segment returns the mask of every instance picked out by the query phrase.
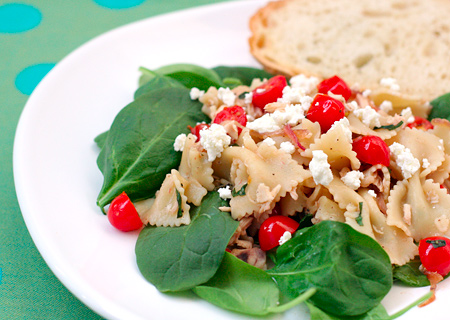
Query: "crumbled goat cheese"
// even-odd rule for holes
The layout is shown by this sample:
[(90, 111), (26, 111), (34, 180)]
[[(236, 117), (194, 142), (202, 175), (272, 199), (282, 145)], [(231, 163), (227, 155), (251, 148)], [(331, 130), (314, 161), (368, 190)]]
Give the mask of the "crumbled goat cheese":
[(326, 186), (331, 182), (333, 178), (333, 174), (331, 170), (330, 165), (327, 161), (328, 155), (321, 150), (315, 150), (311, 152), (313, 153), (313, 157), (309, 165), (309, 168), (316, 184), (320, 184)]
[(359, 106), (357, 102), (355, 101), (351, 101), (351, 102), (344, 104), (346, 105), (346, 109), (350, 111), (355, 111), (353, 110), (359, 109)]
[(370, 128), (379, 127), (380, 125), (380, 114), (370, 106), (366, 106), (366, 107), (354, 110), (353, 112), (364, 124)]
[(292, 234), (289, 231), (285, 231), (282, 236), (281, 236), (279, 240), (279, 244), (280, 246), (284, 244), (286, 242), (292, 238)]
[(218, 191), (220, 198), (225, 199), (231, 199), (232, 197), (232, 192), (229, 185), (225, 187), (219, 188)]
[(377, 196), (374, 190), (370, 189), (372, 190), (368, 190), (368, 194), (373, 197), (376, 198)]
[(199, 90), (198, 88), (194, 87), (190, 89), (190, 96), (191, 100), (195, 100), (199, 99), (204, 95), (205, 91), (203, 90)]
[(423, 157), (422, 164), (422, 168), (427, 169), (430, 165), (430, 163), (428, 159), (424, 158)]
[(301, 100), (305, 95), (305, 91), (301, 88), (296, 88), (288, 86), (285, 86), (282, 92), (282, 98), (278, 100), (279, 102), (290, 103), (296, 103), (301, 101)]
[(388, 100), (384, 100), (380, 105), (379, 107), (380, 109), (381, 110), (387, 113), (388, 113), (393, 110), (393, 106), (392, 102)]
[(401, 116), (405, 118), (407, 123), (411, 123), (415, 121), (415, 119), (413, 115), (412, 111), (410, 107), (407, 107), (401, 111)]
[(308, 77), (302, 74), (300, 74), (293, 77), (289, 80), (290, 86), (296, 88), (300, 88), (307, 94), (308, 94), (315, 90), (320, 81), (317, 77)]
[(222, 101), (228, 106), (232, 106), (235, 104), (236, 96), (229, 88), (219, 88), (218, 91), (218, 98)]
[(400, 90), (400, 87), (396, 79), (395, 78), (387, 77), (388, 78), (383, 78), (380, 80), (380, 84), (385, 87), (389, 88), (396, 91)]
[(340, 179), (345, 183), (345, 185), (354, 190), (357, 190), (361, 185), (361, 179), (365, 178), (364, 177), (364, 175), (362, 172), (354, 170), (349, 172)]
[(178, 135), (175, 140), (173, 146), (175, 151), (183, 151), (185, 143), (187, 137), (185, 133)]
[(270, 146), (274, 146), (275, 144), (275, 142), (272, 138), (268, 137), (264, 139), (263, 142), (264, 143)]
[(420, 163), (418, 159), (414, 158), (414, 157), (409, 149), (403, 145), (395, 142), (389, 147), (390, 151), (394, 157), (396, 164), (401, 168), (404, 178), (407, 179), (411, 177), (420, 167)]
[(274, 131), (281, 130), (284, 125), (288, 124), (294, 126), (298, 124), (301, 120), (305, 118), (305, 113), (309, 108), (312, 100), (313, 99), (305, 95), (301, 100), (300, 104), (288, 104), (284, 110), (277, 110), (272, 113), (267, 113), (251, 122), (247, 122), (247, 128), (254, 130), (260, 133), (272, 132)]
[(289, 154), (293, 154), (294, 153), (296, 149), (294, 145), (290, 142), (289, 141), (285, 141), (280, 144), (280, 150), (281, 150)]
[(369, 97), (372, 92), (370, 89), (367, 89), (362, 92), (363, 97)]
[(329, 130), (330, 131), (340, 127), (342, 128), (346, 137), (349, 142), (352, 142), (352, 132), (349, 127), (350, 125), (348, 118), (345, 117), (337, 121), (334, 122)]
[(207, 152), (208, 157), (208, 161), (213, 161), (220, 156), (226, 146), (227, 148), (231, 142), (231, 137), (227, 133), (225, 129), (222, 125), (213, 123), (209, 128), (205, 128), (200, 131), (200, 143)]
[(251, 122), (247, 122), (247, 128), (251, 129), (249, 130), (254, 130), (260, 133), (263, 133), (276, 131), (281, 129), (281, 128), (277, 123), (271, 116), (271, 114), (267, 113), (262, 116), (258, 118)]
[(251, 104), (252, 102), (253, 96), (253, 92), (247, 92), (249, 93), (245, 93), (244, 98), (244, 102), (247, 104)]

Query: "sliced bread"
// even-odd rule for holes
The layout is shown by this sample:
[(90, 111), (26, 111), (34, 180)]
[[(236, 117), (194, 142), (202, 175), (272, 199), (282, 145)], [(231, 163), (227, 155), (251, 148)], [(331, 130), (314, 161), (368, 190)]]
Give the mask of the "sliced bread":
[(326, 78), (336, 74), (353, 86), (358, 85), (362, 88), (379, 88), (381, 80), (387, 78), (396, 79), (401, 93), (411, 96), (429, 100), (450, 91), (450, 0), (282, 0), (269, 3), (254, 14), (250, 21), (251, 36), (249, 40), (251, 54), (269, 71), (291, 76), (302, 73), (322, 78)]

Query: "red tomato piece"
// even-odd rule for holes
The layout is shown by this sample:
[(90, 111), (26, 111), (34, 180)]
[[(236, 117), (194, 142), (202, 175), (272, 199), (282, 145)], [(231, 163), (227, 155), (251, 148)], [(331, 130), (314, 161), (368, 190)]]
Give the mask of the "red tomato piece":
[(290, 232), (291, 234), (296, 231), (299, 226), (299, 223), (292, 219), (285, 216), (277, 215), (270, 217), (263, 222), (261, 226), (258, 234), (260, 246), (262, 250), (267, 251), (279, 245), (279, 241), (286, 231)]
[(200, 132), (201, 130), (206, 128), (206, 129), (211, 125), (204, 123), (199, 123), (193, 128), (190, 126), (188, 126), (188, 127), (193, 135), (194, 134), (197, 138), (196, 141), (199, 141), (200, 139)]
[(335, 122), (341, 119), (345, 116), (345, 108), (342, 102), (327, 95), (319, 93), (315, 97), (311, 104), (311, 106), (307, 113), (306, 117), (310, 120), (314, 122), (318, 122), (320, 124), (322, 132), (325, 132), (329, 130), (333, 124)]
[(431, 123), (431, 122), (424, 118), (419, 117), (415, 116), (414, 119), (415, 119), (414, 122), (407, 124), (407, 127), (411, 128), (415, 128), (425, 130), (433, 129), (434, 126)]
[(343, 80), (336, 75), (332, 77), (324, 80), (318, 84), (317, 88), (319, 93), (326, 94), (331, 91), (334, 94), (343, 96), (346, 101), (351, 97), (352, 93), (351, 89), (348, 86), (344, 80)]
[[(219, 124), (225, 121), (228, 121), (233, 120), (245, 127), (247, 123), (247, 119), (246, 114), (243, 108), (237, 105), (233, 106), (224, 108), (223, 110), (216, 114), (215, 119), (214, 117), (213, 123)], [(239, 133), (243, 130), (240, 128), (238, 128), (238, 133)]]
[(352, 145), (353, 151), (355, 151), (358, 159), (362, 162), (367, 163), (373, 165), (381, 164), (385, 166), (389, 166), (390, 162), (390, 152), (389, 148), (385, 142), (380, 138), (376, 136), (363, 136), (355, 139)]
[(112, 201), (108, 210), (107, 215), (108, 219), (113, 226), (119, 230), (126, 232), (140, 229), (143, 225), (139, 215), (135, 207), (125, 192), (123, 192)]
[(435, 272), (445, 277), (450, 271), (450, 239), (443, 237), (435, 236), (422, 239), (419, 243), (419, 254), (421, 262), (423, 266), (426, 270), (431, 272)]
[(265, 105), (269, 103), (275, 102), (283, 96), (282, 90), (287, 86), (287, 79), (283, 76), (279, 75), (271, 78), (256, 89), (252, 91), (252, 103), (256, 108), (264, 109)]

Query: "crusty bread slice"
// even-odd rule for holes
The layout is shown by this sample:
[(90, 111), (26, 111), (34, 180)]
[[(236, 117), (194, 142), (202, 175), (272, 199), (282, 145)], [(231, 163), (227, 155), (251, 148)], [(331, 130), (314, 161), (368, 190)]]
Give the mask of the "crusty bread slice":
[(450, 0), (282, 0), (269, 3), (254, 14), (250, 21), (251, 36), (249, 40), (251, 53), (267, 70), (291, 76), (301, 73), (324, 78), (337, 74), (351, 85), (359, 85), (363, 88), (380, 88), (380, 79), (385, 78), (393, 78), (397, 80), (401, 93), (429, 100), (450, 91)]

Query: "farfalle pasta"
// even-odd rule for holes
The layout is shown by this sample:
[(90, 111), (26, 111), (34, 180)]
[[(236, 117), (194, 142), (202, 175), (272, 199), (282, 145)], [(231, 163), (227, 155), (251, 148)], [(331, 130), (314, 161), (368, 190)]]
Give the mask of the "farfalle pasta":
[[(318, 79), (302, 76), (287, 84), (278, 96), (261, 107), (255, 103), (255, 95), (265, 95), (260, 86), (271, 80), (264, 79), (254, 80), (251, 86), (238, 86), (234, 88), (212, 88), (204, 92), (192, 88), (191, 97), (203, 103), (203, 112), (211, 118), (211, 124), (203, 123), (199, 135), (192, 127), (191, 134), (179, 136), (173, 146), (182, 153), (180, 168), (168, 174), (155, 199), (140, 212), (147, 224), (161, 226), (177, 226), (190, 223), (189, 214), (190, 205), (198, 206), (207, 192), (218, 190), (222, 198), (229, 200), (229, 206), (220, 209), (229, 213), (240, 224), (228, 246), (231, 252), (236, 255), (255, 250), (257, 265), (266, 268), (257, 237), (258, 230), (265, 219), (275, 215), (283, 215), (299, 220), (309, 216), (313, 224), (328, 220), (340, 221), (373, 238), (385, 249), (393, 264), (402, 265), (413, 259), (418, 254), (416, 242), (431, 235), (450, 235), (450, 196), (446, 190), (450, 173), (450, 123), (446, 120), (435, 120), (426, 128), (416, 122), (417, 116), (426, 117), (429, 111), (429, 104), (388, 91), (362, 92), (355, 88), (344, 94), (333, 92), (318, 92)], [(330, 102), (328, 111), (321, 107), (318, 97)], [(218, 126), (223, 128), (220, 134), (228, 134), (228, 141), (219, 137)], [(327, 119), (327, 126), (319, 119)]]

